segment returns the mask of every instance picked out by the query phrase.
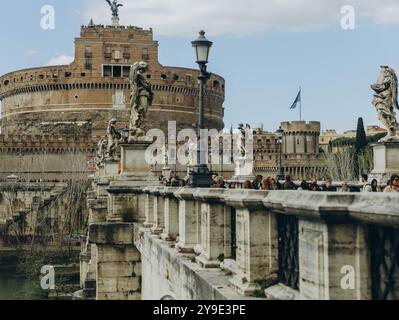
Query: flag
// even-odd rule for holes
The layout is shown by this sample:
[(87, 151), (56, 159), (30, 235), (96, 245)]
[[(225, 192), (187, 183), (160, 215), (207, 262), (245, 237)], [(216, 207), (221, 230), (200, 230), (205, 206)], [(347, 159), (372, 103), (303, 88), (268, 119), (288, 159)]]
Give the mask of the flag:
[(296, 109), (299, 102), (300, 103), (301, 101), (301, 89), (300, 89), (298, 94), (290, 109)]

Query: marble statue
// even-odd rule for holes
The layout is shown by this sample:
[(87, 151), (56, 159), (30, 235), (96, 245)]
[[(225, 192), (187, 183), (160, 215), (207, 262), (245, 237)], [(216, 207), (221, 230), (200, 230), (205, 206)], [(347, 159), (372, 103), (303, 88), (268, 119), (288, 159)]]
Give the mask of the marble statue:
[(121, 7), (124, 5), (119, 3), (118, 2), (117, 0), (113, 0), (112, 3), (110, 0), (106, 0), (110, 7), (112, 12), (112, 16), (116, 18), (120, 17), (119, 16), (119, 7)]
[(239, 140), (238, 142), (240, 154), (243, 157), (247, 156), (246, 155), (246, 139), (248, 130), (252, 129), (251, 128), (249, 124), (244, 125), (243, 123), (240, 123), (238, 128), (239, 132)]
[(96, 163), (98, 167), (101, 167), (104, 163), (104, 162), (106, 155), (106, 149), (108, 144), (106, 139), (101, 139), (98, 144), (98, 146), (96, 156)]
[(116, 119), (111, 119), (108, 124), (107, 131), (107, 145), (105, 155), (105, 160), (117, 160), (116, 150), (122, 138), (122, 135), (120, 131), (115, 128), (117, 121)]
[(148, 63), (143, 61), (135, 63), (131, 68), (130, 74), (131, 92), (131, 96), (130, 105), (131, 109), (130, 130), (130, 136), (129, 141), (133, 141), (142, 139), (145, 134), (145, 122), (146, 116), (148, 109), (152, 104), (154, 94), (153, 94), (150, 83), (146, 81), (144, 75), (148, 68)]
[(376, 84), (372, 85), (371, 87), (375, 92), (374, 97), (372, 102), (376, 109), (380, 120), (388, 131), (388, 135), (378, 142), (399, 141), (399, 125), (397, 121), (395, 109), (399, 109), (397, 97), (398, 93), (398, 81), (394, 70), (387, 66), (381, 66), (381, 72)]

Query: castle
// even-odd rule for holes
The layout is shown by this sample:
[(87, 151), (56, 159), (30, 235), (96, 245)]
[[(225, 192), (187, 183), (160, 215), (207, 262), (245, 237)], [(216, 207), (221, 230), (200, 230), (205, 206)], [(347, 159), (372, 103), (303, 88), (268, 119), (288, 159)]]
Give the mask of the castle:
[[(12, 72), (0, 77), (0, 99), (2, 103), (2, 109), (0, 149), (7, 150), (7, 163), (19, 164), (21, 155), (35, 157), (39, 149), (45, 149), (47, 153), (60, 155), (64, 139), (80, 140), (77, 143), (70, 141), (69, 149), (82, 154), (82, 166), (86, 166), (88, 174), (91, 170), (96, 144), (105, 133), (108, 121), (112, 118), (116, 118), (122, 128), (128, 123), (130, 115), (130, 87), (129, 74), (131, 65), (135, 62), (143, 60), (149, 63), (149, 70), (146, 76), (151, 83), (155, 94), (154, 101), (147, 118), (147, 129), (157, 128), (166, 132), (168, 121), (176, 121), (178, 129), (196, 127), (198, 115), (199, 92), (197, 82), (199, 71), (187, 68), (162, 66), (158, 60), (158, 42), (154, 40), (152, 31), (136, 27), (94, 25), (91, 20), (89, 25), (81, 27), (81, 36), (75, 39), (75, 60), (69, 65), (33, 68)], [(205, 110), (206, 127), (219, 130), (223, 129), (225, 82), (223, 77), (213, 74), (206, 87)], [(8, 175), (20, 169), (10, 166), (3, 175)], [(72, 169), (61, 165), (54, 171), (67, 172)], [(34, 136), (34, 142), (21, 136)], [(16, 141), (15, 147), (10, 150), (9, 145)], [(55, 156), (59, 160), (62, 164), (62, 156)], [(48, 148), (49, 143), (55, 148)]]

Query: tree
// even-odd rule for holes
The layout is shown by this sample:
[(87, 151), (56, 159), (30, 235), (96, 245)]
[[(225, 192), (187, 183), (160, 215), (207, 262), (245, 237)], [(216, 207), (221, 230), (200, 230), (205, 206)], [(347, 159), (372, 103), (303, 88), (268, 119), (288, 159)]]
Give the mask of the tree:
[(358, 120), (356, 136), (356, 140), (355, 144), (356, 152), (357, 153), (361, 152), (367, 145), (368, 144), (367, 141), (366, 133), (364, 128), (363, 119), (360, 117)]

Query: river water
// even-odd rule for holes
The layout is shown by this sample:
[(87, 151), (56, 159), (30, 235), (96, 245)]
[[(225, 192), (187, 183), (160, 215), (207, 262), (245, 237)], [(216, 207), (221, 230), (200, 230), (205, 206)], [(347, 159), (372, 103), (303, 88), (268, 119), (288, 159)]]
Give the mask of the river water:
[(22, 293), (25, 287), (29, 283), (26, 279), (16, 276), (15, 268), (0, 268), (0, 300), (26, 300)]

